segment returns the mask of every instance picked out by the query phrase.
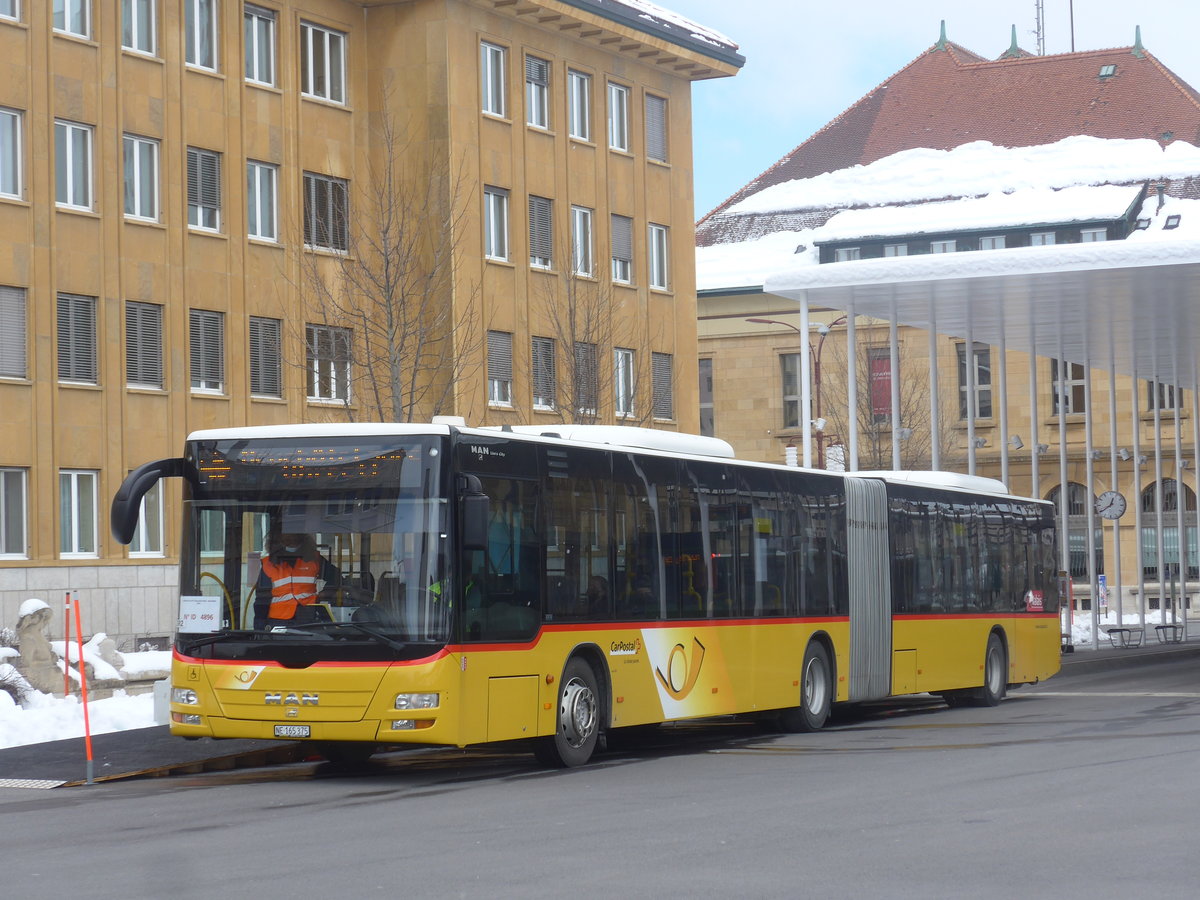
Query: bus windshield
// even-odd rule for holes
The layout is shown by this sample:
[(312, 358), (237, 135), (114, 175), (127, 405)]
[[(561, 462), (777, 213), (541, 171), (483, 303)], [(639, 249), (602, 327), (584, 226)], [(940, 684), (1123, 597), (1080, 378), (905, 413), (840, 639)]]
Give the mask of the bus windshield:
[(192, 442), (186, 452), (199, 477), (185, 486), (183, 542), (181, 550), (179, 639), (181, 651), (218, 656), (271, 656), (270, 645), (306, 644), (310, 658), (402, 658), (446, 642), (450, 635), (449, 605), (441, 597), (449, 537), (440, 442), (435, 438), (384, 435), (346, 441), (311, 439)]

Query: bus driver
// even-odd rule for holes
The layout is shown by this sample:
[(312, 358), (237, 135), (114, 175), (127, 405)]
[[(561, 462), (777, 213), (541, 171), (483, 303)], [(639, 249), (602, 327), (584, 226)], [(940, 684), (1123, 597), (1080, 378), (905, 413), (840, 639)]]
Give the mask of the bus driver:
[(273, 536), (269, 543), (269, 554), (261, 561), (262, 570), (257, 584), (254, 608), (254, 629), (261, 630), (277, 625), (306, 623), (328, 618), (326, 610), (315, 605), (319, 597), (318, 580), (323, 581), (325, 589), (340, 587), (342, 579), (340, 570), (319, 553), (313, 537), (307, 534), (284, 533)]

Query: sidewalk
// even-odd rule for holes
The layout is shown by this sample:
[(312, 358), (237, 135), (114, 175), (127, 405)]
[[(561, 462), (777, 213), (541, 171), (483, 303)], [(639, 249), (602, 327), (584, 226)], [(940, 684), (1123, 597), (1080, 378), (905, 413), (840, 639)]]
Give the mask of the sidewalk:
[(1062, 654), (1062, 674), (1079, 674), (1128, 667), (1157, 664), (1183, 657), (1200, 657), (1200, 627), (1189, 621), (1189, 640), (1181, 643), (1160, 644), (1155, 638), (1152, 628), (1147, 628), (1149, 644), (1144, 639), (1139, 647), (1112, 647), (1102, 630), (1100, 636), (1101, 644), (1095, 650), (1091, 644), (1075, 644), (1073, 652)]

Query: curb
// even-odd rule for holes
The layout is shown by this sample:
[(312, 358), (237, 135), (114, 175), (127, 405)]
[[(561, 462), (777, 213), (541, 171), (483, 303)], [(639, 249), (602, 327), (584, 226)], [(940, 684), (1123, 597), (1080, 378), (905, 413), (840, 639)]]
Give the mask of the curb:
[(1177, 645), (1154, 645), (1125, 649), (1078, 650), (1062, 656), (1062, 665), (1058, 677), (1162, 664), (1183, 658), (1200, 657), (1200, 642)]

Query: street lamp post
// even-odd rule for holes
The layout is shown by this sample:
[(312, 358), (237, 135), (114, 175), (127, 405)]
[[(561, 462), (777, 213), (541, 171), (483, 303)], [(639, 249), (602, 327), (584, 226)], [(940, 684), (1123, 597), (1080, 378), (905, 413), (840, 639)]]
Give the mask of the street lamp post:
[[(831, 323), (819, 325), (819, 338), (815, 348), (808, 336), (802, 329), (790, 323), (775, 319), (762, 317), (752, 317), (744, 320), (751, 323), (775, 325), (791, 329), (797, 333), (802, 343), (806, 344), (813, 360), (812, 378), (814, 406), (812, 421), (820, 424), (816, 431), (817, 467), (824, 468), (824, 420), (822, 414), (821, 356), (825, 339), (834, 326), (846, 323), (848, 315), (842, 315)], [(801, 408), (800, 417), (804, 416), (806, 411)]]

